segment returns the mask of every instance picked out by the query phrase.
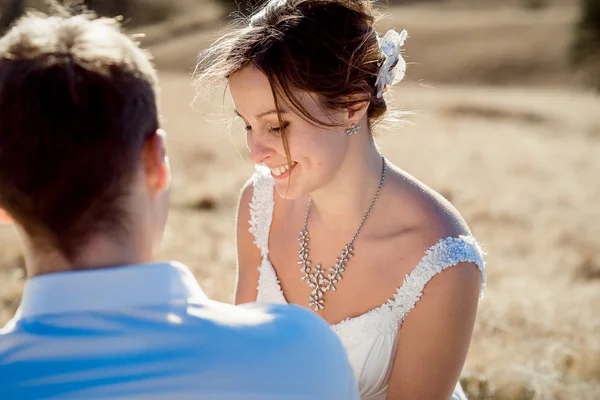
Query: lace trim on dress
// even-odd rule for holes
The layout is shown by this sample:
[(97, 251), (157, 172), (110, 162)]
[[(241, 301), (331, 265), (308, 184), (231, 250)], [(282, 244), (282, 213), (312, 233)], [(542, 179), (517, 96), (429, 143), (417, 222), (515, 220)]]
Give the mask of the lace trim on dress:
[(269, 251), (268, 246), (269, 234), (273, 215), (274, 201), (273, 191), (274, 189), (274, 180), (271, 175), (269, 170), (265, 166), (257, 165), (255, 174), (253, 176), (253, 195), (250, 204), (250, 226), (249, 230), (254, 236), (254, 242), (260, 250), (263, 259), (267, 258)]
[(484, 253), (475, 239), (470, 236), (462, 236), (458, 237), (449, 237), (441, 240), (426, 251), (425, 255), (414, 270), (407, 275), (401, 287), (397, 291), (393, 298), (381, 306), (355, 318), (349, 318), (331, 327), (339, 334), (347, 347), (352, 347), (362, 342), (365, 337), (385, 332), (393, 333), (398, 331), (402, 322), (420, 299), (426, 284), (435, 276), (447, 268), (463, 262), (472, 262), (476, 264), (481, 272), (482, 283), (480, 296), (482, 297), (486, 285)]
[(272, 265), (268, 259), (264, 258), (259, 268), (259, 276), (257, 288), (258, 291), (257, 296), (257, 302), (264, 302), (284, 304), (288, 304), (288, 303), (281, 288), (280, 282)]
[(249, 205), (250, 209), (249, 231), (254, 235), (254, 242), (261, 252), (261, 265), (258, 267), (259, 273), (257, 301), (278, 302), (286, 303), (285, 298), (278, 279), (274, 269), (270, 263), (268, 256), (269, 252), (268, 244), (270, 229), (272, 221), (274, 204), (274, 180), (271, 175), (269, 169), (263, 166), (257, 166), (255, 174), (253, 176), (253, 196)]

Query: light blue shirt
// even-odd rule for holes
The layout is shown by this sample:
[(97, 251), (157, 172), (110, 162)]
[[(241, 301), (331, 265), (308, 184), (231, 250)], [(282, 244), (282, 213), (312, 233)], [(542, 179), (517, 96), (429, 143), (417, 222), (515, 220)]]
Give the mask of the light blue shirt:
[(293, 306), (255, 304), (236, 307), (208, 300), (187, 268), (180, 263), (142, 265), (48, 274), (32, 278), (26, 284), (20, 306), (14, 319), (0, 331), (0, 399), (142, 399), (279, 400), (322, 399), (358, 400), (356, 382), (342, 345), (329, 326), (309, 310)]

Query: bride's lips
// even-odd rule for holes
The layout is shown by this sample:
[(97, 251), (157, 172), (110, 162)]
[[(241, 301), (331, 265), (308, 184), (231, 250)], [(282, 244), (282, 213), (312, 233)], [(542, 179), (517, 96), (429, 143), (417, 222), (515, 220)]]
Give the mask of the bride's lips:
[(294, 169), (296, 167), (297, 163), (298, 162), (292, 162), (291, 167), (287, 164), (279, 167), (271, 168), (270, 169), (272, 177), (276, 180), (284, 180), (288, 178), (290, 174), (290, 171)]

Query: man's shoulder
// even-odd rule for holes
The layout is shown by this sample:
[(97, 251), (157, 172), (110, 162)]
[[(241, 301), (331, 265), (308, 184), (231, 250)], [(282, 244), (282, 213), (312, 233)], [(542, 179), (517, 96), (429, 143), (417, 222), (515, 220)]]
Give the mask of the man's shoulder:
[[(332, 328), (320, 317), (308, 309), (293, 305), (258, 303), (250, 303), (238, 306), (214, 302), (203, 302), (189, 305), (187, 313), (199, 319), (199, 326), (204, 325), (206, 321), (211, 321), (208, 329), (216, 329), (209, 337), (214, 337), (224, 350), (226, 359), (236, 359), (236, 365), (244, 369), (247, 376), (249, 368), (261, 376), (268, 374), (281, 383), (293, 388), (290, 393), (299, 393), (306, 389), (303, 380), (301, 386), (297, 380), (297, 376), (313, 376), (313, 387), (306, 392), (307, 398), (322, 399), (358, 399), (355, 379), (342, 343)], [(249, 363), (245, 369), (243, 366), (245, 362)], [(207, 330), (202, 334), (207, 338)]]
[(302, 359), (307, 352), (318, 352), (322, 351), (331, 356), (334, 363), (338, 360), (343, 363), (347, 362), (345, 351), (341, 342), (336, 334), (324, 320), (308, 309), (293, 305), (286, 305), (262, 303), (250, 303), (237, 306), (211, 301), (207, 302), (190, 303), (187, 309), (187, 316), (198, 319), (191, 325), (198, 325), (196, 329), (215, 329), (214, 334), (220, 337), (229, 336), (229, 340), (237, 340), (241, 342), (247, 342), (248, 347), (259, 349), (263, 352), (268, 351), (278, 352), (283, 351), (288, 355), (295, 353), (294, 349), (299, 349), (297, 356)]
[[(178, 337), (177, 344), (169, 340), (157, 346), (167, 348), (186, 348), (191, 352), (201, 354), (209, 347), (224, 355), (242, 348), (247, 352), (257, 354), (289, 355), (302, 359), (306, 351), (324, 351), (333, 357), (342, 359), (345, 354), (337, 336), (323, 320), (308, 310), (293, 305), (250, 304), (238, 306), (202, 299), (177, 305), (165, 305), (109, 312), (71, 313), (12, 321), (0, 330), (0, 361), (13, 350), (25, 346), (35, 347), (46, 346), (51, 342), (69, 341), (72, 336), (81, 337), (82, 332), (92, 335), (100, 343), (112, 343), (114, 335), (105, 335), (106, 331), (116, 332), (122, 337), (134, 337), (136, 343), (156, 341), (158, 337)], [(126, 343), (114, 343), (118, 348), (125, 351)], [(89, 349), (90, 354), (95, 353), (93, 349)]]
[[(242, 392), (262, 391), (281, 394), (280, 398), (317, 399), (357, 399), (355, 381), (342, 345), (333, 330), (319, 317), (309, 310), (290, 305), (252, 304), (237, 306), (200, 299), (195, 301), (110, 312), (58, 315), (32, 320), (19, 320), (14, 328), (6, 327), (0, 337), (0, 374), (11, 377), (12, 385), (0, 387), (0, 399), (6, 393), (19, 389), (17, 383), (23, 380), (46, 378), (49, 373), (54, 374), (58, 371), (32, 367), (24, 372), (20, 362), (25, 359), (31, 361), (31, 354), (44, 354), (44, 359), (60, 361), (61, 374), (76, 378), (82, 369), (90, 371), (88, 378), (94, 380), (108, 369), (114, 369), (126, 364), (133, 368), (145, 368), (146, 360), (150, 360), (165, 370), (179, 370), (183, 376), (191, 377), (190, 388), (196, 390), (218, 390)], [(306, 376), (315, 375), (312, 386), (308, 386), (297, 376)], [(76, 359), (85, 353), (86, 365)], [(111, 349), (109, 358), (106, 349)], [(317, 354), (319, 363), (314, 361)]]
[(201, 325), (207, 322), (215, 324), (224, 329), (233, 329), (239, 332), (248, 332), (271, 331), (275, 328), (279, 333), (286, 329), (326, 332), (328, 336), (335, 337), (334, 333), (325, 321), (309, 310), (298, 306), (264, 303), (249, 303), (236, 306), (229, 304), (213, 301), (190, 301), (186, 310), (187, 316), (191, 322), (195, 321)]

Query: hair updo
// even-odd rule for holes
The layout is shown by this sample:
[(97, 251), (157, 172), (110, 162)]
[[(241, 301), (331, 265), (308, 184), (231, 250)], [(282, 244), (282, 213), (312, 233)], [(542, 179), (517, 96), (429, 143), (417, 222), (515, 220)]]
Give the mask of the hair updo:
[(382, 118), (388, 109), (383, 97), (377, 98), (376, 82), (379, 66), (384, 60), (373, 25), (375, 21), (371, 0), (271, 0), (249, 18), (241, 21), (242, 25), (222, 37), (200, 55), (195, 74), (198, 87), (207, 87), (207, 83), (225, 80), (244, 67), (251, 64), (264, 73), (270, 82), (276, 104), (282, 99), (300, 115), (308, 120), (321, 125), (331, 125), (309, 114), (294, 94), (294, 90), (300, 90), (316, 94), (320, 105), (329, 110), (339, 110), (360, 104), (367, 105), (367, 116), (370, 123)]

